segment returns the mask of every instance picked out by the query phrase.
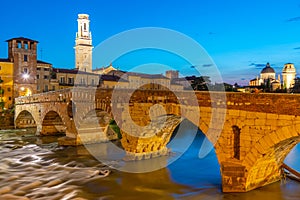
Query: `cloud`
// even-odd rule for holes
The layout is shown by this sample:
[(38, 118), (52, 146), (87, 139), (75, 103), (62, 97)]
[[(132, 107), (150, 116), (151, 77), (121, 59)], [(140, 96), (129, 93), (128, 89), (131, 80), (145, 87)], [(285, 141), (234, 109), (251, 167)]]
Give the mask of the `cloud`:
[(260, 68), (258, 69), (263, 68), (267, 65), (266, 64), (252, 63), (248, 66), (254, 66), (256, 68)]
[(300, 16), (292, 18), (286, 20), (287, 22), (291, 22), (300, 21)]
[(213, 66), (213, 64), (203, 64), (202, 67), (209, 67)]

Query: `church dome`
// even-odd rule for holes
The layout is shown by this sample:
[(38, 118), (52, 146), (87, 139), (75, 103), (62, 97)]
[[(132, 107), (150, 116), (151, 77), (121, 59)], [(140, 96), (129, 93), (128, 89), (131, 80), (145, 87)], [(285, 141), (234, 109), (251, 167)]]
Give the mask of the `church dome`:
[(271, 67), (269, 63), (267, 63), (266, 67), (262, 69), (261, 74), (268, 73), (275, 73), (275, 70)]
[(296, 70), (293, 63), (289, 63), (285, 64), (282, 72), (285, 73), (295, 73), (296, 71)]

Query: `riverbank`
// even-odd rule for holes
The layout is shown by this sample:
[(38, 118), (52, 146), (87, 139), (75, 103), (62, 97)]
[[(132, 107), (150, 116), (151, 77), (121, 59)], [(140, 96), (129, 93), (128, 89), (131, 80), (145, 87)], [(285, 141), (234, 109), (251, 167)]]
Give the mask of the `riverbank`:
[(2, 130), (13, 129), (14, 127), (14, 113), (13, 113), (9, 111), (2, 111), (4, 112), (0, 112), (0, 130)]

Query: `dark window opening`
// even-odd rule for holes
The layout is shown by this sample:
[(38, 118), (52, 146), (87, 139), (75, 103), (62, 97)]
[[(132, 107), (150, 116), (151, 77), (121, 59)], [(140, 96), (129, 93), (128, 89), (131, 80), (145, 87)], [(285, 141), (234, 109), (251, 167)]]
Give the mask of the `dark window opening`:
[(32, 41), (30, 44), (30, 49), (33, 49), (34, 43)]
[(24, 61), (27, 62), (28, 60), (28, 55), (24, 55)]
[(239, 161), (240, 159), (240, 131), (241, 129), (237, 126), (232, 126), (232, 128), (234, 136), (234, 143), (233, 141), (234, 149), (234, 158), (238, 159)]

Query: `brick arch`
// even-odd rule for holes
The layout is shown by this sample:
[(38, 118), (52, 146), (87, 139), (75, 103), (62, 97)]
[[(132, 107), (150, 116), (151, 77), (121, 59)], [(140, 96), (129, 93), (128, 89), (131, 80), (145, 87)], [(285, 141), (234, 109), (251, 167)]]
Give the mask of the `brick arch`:
[(63, 120), (66, 120), (62, 117), (63, 115), (59, 112), (56, 110), (58, 109), (51, 109), (44, 113), (41, 123), (42, 126), (40, 134), (43, 135), (49, 135), (64, 134), (62, 133), (66, 134), (67, 128), (67, 123)]
[(58, 107), (54, 106), (48, 106), (46, 110), (44, 110), (42, 115), (41, 118), (41, 124), (42, 124), (44, 120), (46, 115), (50, 112), (52, 111), (57, 113), (58, 115), (61, 119), (64, 125), (66, 126), (68, 122), (70, 119), (65, 109), (63, 110)]
[[(34, 113), (36, 112), (31, 112), (27, 109), (23, 109), (25, 110), (20, 110), (17, 114), (16, 112), (15, 124), (17, 128), (28, 127), (26, 126), (32, 127), (36, 127), (39, 122), (37, 114)], [(20, 122), (17, 120), (20, 120), (20, 117), (22, 113), (29, 113), (31, 117), (34, 121), (35, 122), (30, 124), (32, 125), (29, 124), (25, 125), (21, 125), (17, 123)]]
[(294, 147), (296, 145), (300, 142), (300, 124), (296, 125), (293, 125), (281, 127), (275, 131), (271, 131), (260, 139), (251, 147), (251, 151), (248, 153), (243, 161), (243, 165), (245, 165), (247, 170), (246, 183), (246, 190), (250, 190), (255, 188), (259, 185), (263, 186), (267, 183), (270, 183), (276, 181), (280, 178), (281, 174), (281, 167), (285, 158)]

